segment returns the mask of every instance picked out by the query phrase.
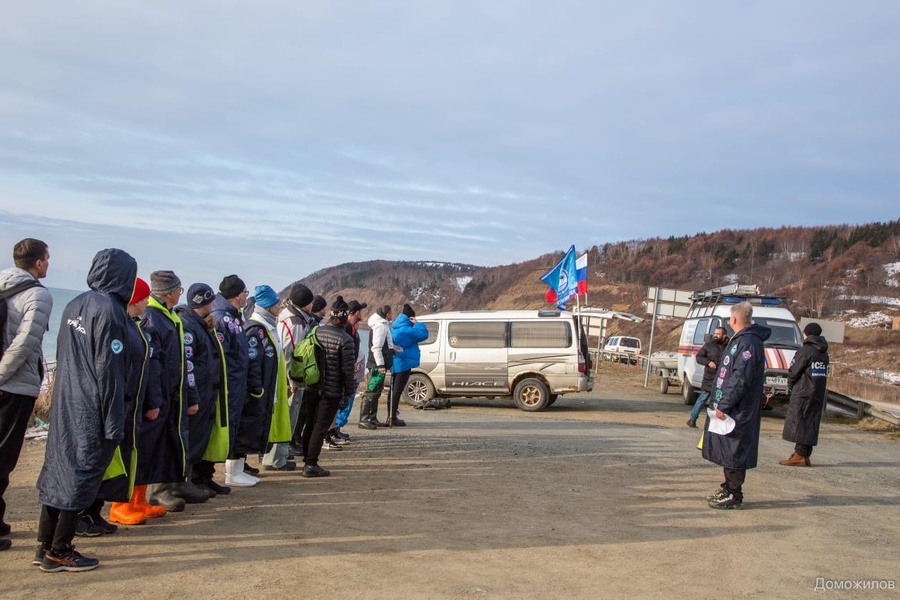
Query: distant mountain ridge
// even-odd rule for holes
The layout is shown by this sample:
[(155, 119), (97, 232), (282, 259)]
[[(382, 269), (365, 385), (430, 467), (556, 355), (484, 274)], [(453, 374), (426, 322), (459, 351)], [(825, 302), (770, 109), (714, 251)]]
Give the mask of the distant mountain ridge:
[[(687, 236), (604, 243), (579, 252), (588, 252), (588, 296), (589, 304), (641, 314), (647, 286), (701, 290), (731, 283), (757, 283), (764, 292), (790, 297), (792, 310), (799, 316), (846, 316), (849, 311), (866, 311), (876, 304), (888, 320), (900, 310), (900, 305), (891, 303), (900, 296), (900, 220), (852, 226), (758, 228), (750, 230), (724, 230)], [(347, 263), (319, 270), (300, 280), (313, 290), (331, 300), (338, 295), (373, 305), (411, 303), (417, 311), (545, 308), (546, 286), (538, 279), (559, 261), (562, 251), (509, 265), (486, 267), (454, 263), (376, 260), (356, 263)]]

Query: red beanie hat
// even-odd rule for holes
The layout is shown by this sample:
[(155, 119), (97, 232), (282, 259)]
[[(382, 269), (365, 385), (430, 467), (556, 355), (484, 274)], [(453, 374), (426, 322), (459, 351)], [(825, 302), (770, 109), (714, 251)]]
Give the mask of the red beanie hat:
[(146, 281), (138, 277), (135, 281), (134, 289), (132, 297), (129, 303), (130, 305), (134, 305), (149, 297), (150, 293), (150, 287)]

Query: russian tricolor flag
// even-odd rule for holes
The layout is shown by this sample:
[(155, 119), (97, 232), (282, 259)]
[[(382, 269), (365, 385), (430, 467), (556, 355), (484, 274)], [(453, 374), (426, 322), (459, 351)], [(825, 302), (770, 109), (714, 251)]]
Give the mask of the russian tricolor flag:
[(587, 295), (587, 253), (576, 259), (577, 294), (580, 296)]

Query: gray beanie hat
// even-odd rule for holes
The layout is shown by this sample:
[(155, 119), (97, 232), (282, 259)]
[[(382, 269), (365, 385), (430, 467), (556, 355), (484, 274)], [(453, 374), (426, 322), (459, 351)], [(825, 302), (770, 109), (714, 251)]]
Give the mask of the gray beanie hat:
[(158, 270), (151, 273), (150, 278), (150, 283), (151, 291), (156, 294), (166, 294), (176, 289), (181, 287), (181, 281), (173, 271), (169, 270)]

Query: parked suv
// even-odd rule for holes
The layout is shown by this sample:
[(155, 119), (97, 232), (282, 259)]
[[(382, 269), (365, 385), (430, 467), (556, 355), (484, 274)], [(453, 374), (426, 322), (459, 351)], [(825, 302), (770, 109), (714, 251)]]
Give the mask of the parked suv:
[(613, 336), (607, 341), (603, 348), (603, 359), (610, 360), (616, 362), (627, 362), (631, 364), (636, 364), (638, 355), (640, 355), (642, 346), (639, 338), (623, 336)]

